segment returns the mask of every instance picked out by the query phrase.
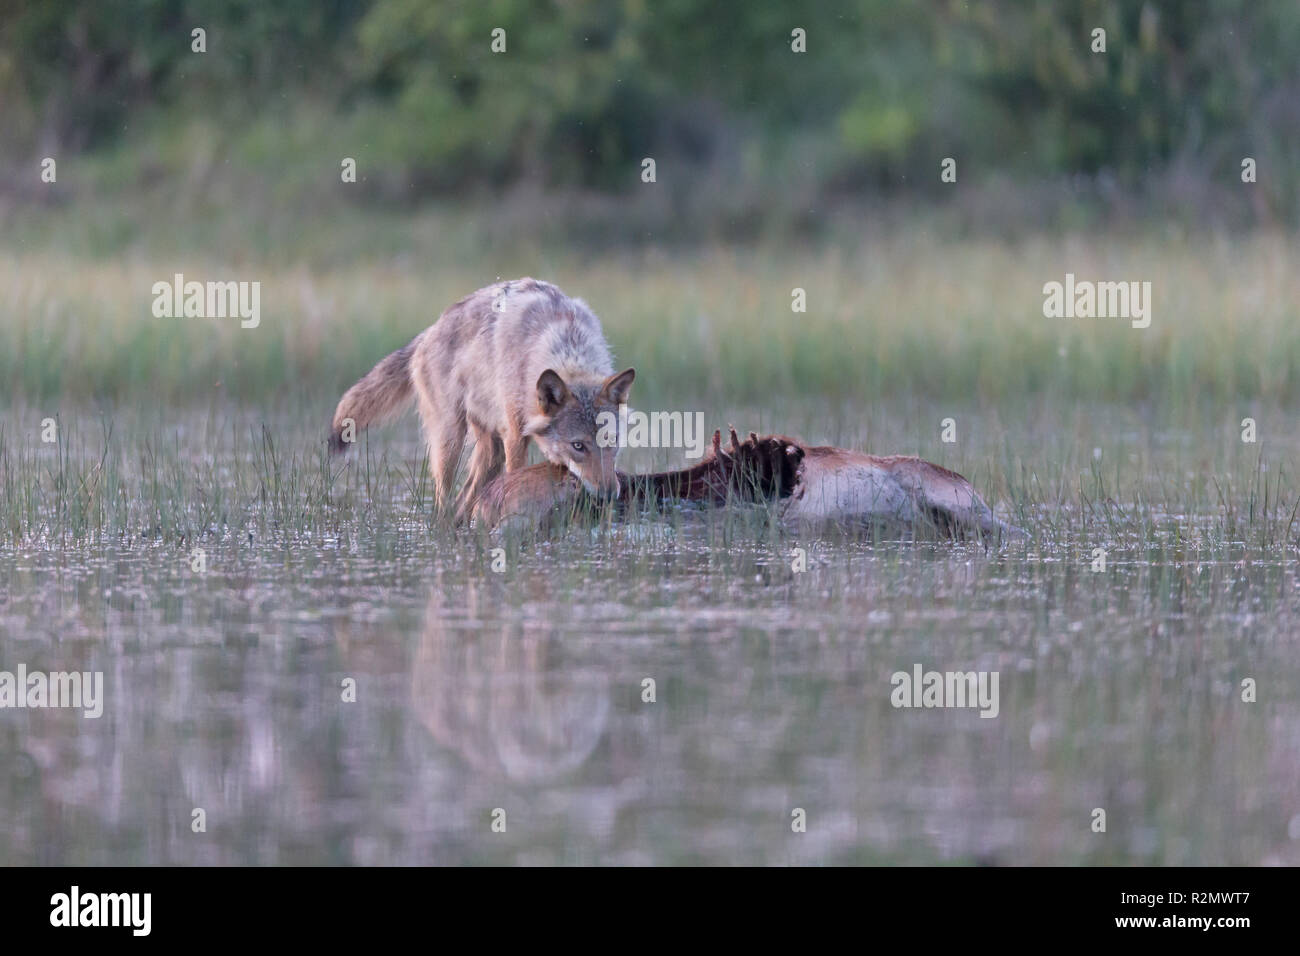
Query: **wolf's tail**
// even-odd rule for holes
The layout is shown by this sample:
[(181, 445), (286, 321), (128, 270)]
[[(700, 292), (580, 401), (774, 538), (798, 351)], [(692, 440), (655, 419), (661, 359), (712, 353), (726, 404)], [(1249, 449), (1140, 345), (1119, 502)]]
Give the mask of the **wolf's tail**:
[(331, 450), (336, 453), (345, 451), (354, 437), (345, 437), (346, 425), (351, 421), (353, 435), (361, 429), (384, 420), (401, 411), (412, 398), (413, 390), (411, 364), (415, 347), (419, 340), (418, 336), (411, 343), (385, 357), (366, 375), (344, 393), (333, 416), (330, 444)]

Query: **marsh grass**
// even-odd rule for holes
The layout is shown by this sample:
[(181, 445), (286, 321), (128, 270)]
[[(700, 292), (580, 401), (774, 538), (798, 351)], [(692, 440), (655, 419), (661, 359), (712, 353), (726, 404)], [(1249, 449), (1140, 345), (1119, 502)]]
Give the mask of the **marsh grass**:
[[(205, 209), (146, 227), (137, 211), (84, 205), (6, 221), (0, 292), (0, 653), (36, 667), (101, 668), (114, 682), (107, 719), (93, 729), (29, 712), (0, 724), (1, 812), (0, 863), (780, 862), (1295, 863), (1300, 761), (1297, 426), (1297, 247), (1286, 236), (949, 242), (923, 229), (828, 247), (606, 251), (499, 241), (451, 212), (361, 216), (333, 235), (266, 210)], [(619, 358), (637, 367), (636, 408), (704, 412), (707, 430), (728, 425), (879, 453), (915, 453), (961, 473), (1028, 538), (999, 547), (884, 536), (879, 529), (783, 531), (767, 507), (562, 515), (546, 534), (453, 530), (434, 520), (428, 468), (412, 417), (367, 433), (345, 459), (327, 456), (326, 425), (340, 392), (459, 297), (499, 276), (542, 274), (593, 303)], [(1002, 671), (1002, 717), (891, 709), (889, 673), (914, 664)], [(263, 281), (261, 325), (152, 318), (149, 286), (174, 274)], [(1042, 286), (1065, 275), (1153, 282), (1153, 324), (1042, 318)], [(474, 838), (484, 806), (529, 807), (507, 840)], [(223, 824), (199, 842), (175, 818), (175, 808), (220, 804)], [(640, 472), (686, 465), (679, 450), (628, 450), (619, 465)], [(788, 808), (808, 804), (816, 824), (791, 843)], [(1089, 833), (1089, 812), (1100, 804), (1112, 815), (1109, 838)], [(360, 679), (360, 702), (339, 708), (343, 676)], [(660, 679), (657, 710), (638, 697), (647, 674)], [(1259, 704), (1239, 702), (1243, 676), (1260, 680)], [(809, 313), (790, 313), (792, 288), (807, 289)], [(1242, 418), (1257, 419), (1259, 442), (1241, 441)], [(793, 548), (806, 549), (808, 572), (793, 572)], [(57, 442), (40, 440), (45, 418), (57, 420)], [(956, 443), (940, 440), (945, 418), (956, 421)], [(1091, 570), (1096, 548), (1106, 549), (1107, 573)]]
[[(434, 516), (430, 476), (411, 415), (389, 428), (366, 431), (356, 449), (343, 457), (328, 454), (314, 408), (301, 404), (270, 419), (238, 406), (57, 415), (57, 442), (40, 441), (42, 413), (35, 405), (15, 410), (0, 435), (0, 506), (4, 543), (18, 547), (91, 548), (141, 541), (182, 547), (207, 542), (287, 539), (382, 539), (391, 532), (442, 540), (457, 534)], [(1280, 408), (1258, 412), (1269, 431), (1267, 443), (1241, 443), (1230, 421), (1221, 422), (1215, 441), (1173, 420), (1155, 429), (1144, 413), (1098, 404), (1086, 416), (1056, 419), (1039, 411), (1027, 420), (1012, 422), (1005, 410), (954, 412), (970, 436), (952, 446), (939, 440), (938, 422), (950, 412), (943, 404), (907, 403), (896, 419), (880, 406), (854, 418), (838, 417), (819, 402), (787, 402), (786, 432), (822, 442), (886, 453), (918, 453), (966, 475), (1004, 519), (1027, 530), (1030, 549), (1104, 547), (1182, 561), (1247, 553), (1290, 554), (1297, 543), (1300, 496), (1290, 467), (1299, 439)], [(624, 526), (640, 526), (633, 540), (651, 546), (686, 523), (780, 543), (773, 507), (702, 509), (637, 502), (621, 517), (583, 505), (555, 513), (542, 537), (563, 537), (575, 528), (608, 535), (629, 534)], [(673, 450), (630, 450), (622, 458), (624, 468), (643, 471), (689, 464)], [(881, 530), (829, 531), (825, 533), (879, 539)], [(765, 417), (742, 408), (726, 418), (744, 423)], [(1203, 422), (1214, 412), (1210, 405), (1192, 417)], [(536, 533), (508, 531), (505, 537), (526, 539)]]
[[(147, 194), (133, 206), (120, 199), (0, 211), (7, 254), (0, 265), (0, 394), (9, 401), (122, 400), (146, 390), (158, 399), (190, 405), (229, 400), (272, 409), (287, 391), (322, 399), (336, 394), (471, 290), (504, 277), (538, 274), (587, 299), (600, 315), (617, 356), (640, 369), (634, 398), (657, 408), (679, 393), (778, 409), (792, 399), (814, 398), (857, 407), (909, 396), (1015, 405), (1019, 401), (1149, 402), (1177, 408), (1204, 401), (1282, 403), (1299, 399), (1300, 248), (1283, 233), (1237, 236), (1160, 234), (952, 241), (926, 224), (888, 235), (870, 230), (825, 244), (659, 245), (651, 235), (637, 246), (592, 248), (543, 240), (521, 229), (492, 231), (481, 224), (508, 213), (479, 207), (431, 207), (403, 215), (350, 208), (300, 217), (243, 200), (181, 215), (150, 207)], [(1080, 279), (1150, 281), (1154, 298), (1152, 327), (1134, 330), (1124, 319), (1046, 319), (1042, 286), (1070, 272)], [(197, 281), (228, 279), (262, 282), (261, 325), (241, 330), (238, 320), (154, 318), (151, 285), (179, 273)], [(793, 289), (806, 290), (807, 312), (791, 312)]]

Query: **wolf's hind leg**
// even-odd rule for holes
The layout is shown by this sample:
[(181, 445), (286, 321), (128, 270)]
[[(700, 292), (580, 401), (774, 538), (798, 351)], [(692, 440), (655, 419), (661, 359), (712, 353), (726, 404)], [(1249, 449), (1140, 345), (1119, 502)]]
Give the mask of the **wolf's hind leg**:
[(433, 387), (427, 379), (415, 373), (413, 378), (419, 414), (428, 452), (431, 476), (434, 483), (436, 508), (442, 515), (446, 513), (467, 431), (466, 411)]
[(430, 470), (434, 482), (436, 506), (440, 513), (446, 513), (465, 439), (465, 428), (463, 423), (437, 423), (426, 426), (426, 437), (430, 459)]

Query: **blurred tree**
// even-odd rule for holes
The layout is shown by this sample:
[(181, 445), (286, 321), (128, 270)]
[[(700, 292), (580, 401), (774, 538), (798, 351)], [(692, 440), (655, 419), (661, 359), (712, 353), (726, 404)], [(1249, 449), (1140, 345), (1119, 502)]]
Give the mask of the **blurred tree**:
[[(964, 172), (986, 168), (1027, 176), (1102, 172), (1128, 182), (1182, 162), (1223, 177), (1251, 154), (1266, 168), (1295, 168), (1300, 155), (1300, 5), (1291, 0), (1073, 0), (1061, 3), (854, 0), (804, 7), (751, 0), (400, 0), (131, 0), (126, 5), (74, 0), (0, 0), (0, 102), (4, 109), (4, 149), (92, 148), (121, 135), (141, 109), (240, 116), (270, 108), (291, 112), (297, 102), (327, 103), (341, 117), (361, 117), (370, 147), (415, 193), (518, 180), (612, 190), (631, 186), (646, 154), (703, 170), (723, 160), (750, 177), (777, 179), (797, 167), (826, 189), (889, 185), (905, 178), (937, 190), (939, 158), (960, 155)], [(190, 29), (208, 29), (208, 54), (190, 53)], [(807, 52), (790, 49), (794, 28), (805, 30)], [(492, 30), (505, 30), (506, 52), (492, 52)], [(1091, 50), (1095, 28), (1107, 31), (1106, 52)]]

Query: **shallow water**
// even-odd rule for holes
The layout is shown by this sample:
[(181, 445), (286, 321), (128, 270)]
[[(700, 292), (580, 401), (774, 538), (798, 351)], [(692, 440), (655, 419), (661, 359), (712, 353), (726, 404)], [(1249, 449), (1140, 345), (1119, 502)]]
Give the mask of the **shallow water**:
[[(714, 515), (607, 529), (576, 528), (553, 540), (503, 540), (432, 530), (398, 489), (351, 493), (342, 525), (265, 519), (204, 537), (205, 570), (192, 569), (192, 542), (103, 537), (92, 544), (20, 543), (0, 549), (0, 670), (103, 671), (104, 715), (93, 720), (71, 710), (0, 709), (0, 864), (429, 863), (1300, 863), (1300, 657), (1295, 548), (1262, 549), (1245, 534), (1206, 547), (1225, 527), (1221, 511), (1148, 513), (1149, 523), (1118, 526), (1108, 571), (1092, 573), (1087, 523), (1056, 503), (1024, 516), (1056, 532), (997, 552), (974, 546), (781, 535), (761, 521)], [(893, 708), (891, 674), (924, 669), (999, 673), (998, 711)], [(209, 453), (215, 479), (235, 498), (236, 477), (254, 466), (218, 447)], [(1241, 700), (1244, 678), (1258, 681), (1258, 701)], [(791, 571), (794, 548), (806, 549), (808, 571)], [(1106, 832), (1093, 832), (1094, 808), (1106, 810)], [(796, 807), (806, 812), (806, 833), (791, 830)], [(193, 832), (194, 809), (204, 810), (206, 830)]]

